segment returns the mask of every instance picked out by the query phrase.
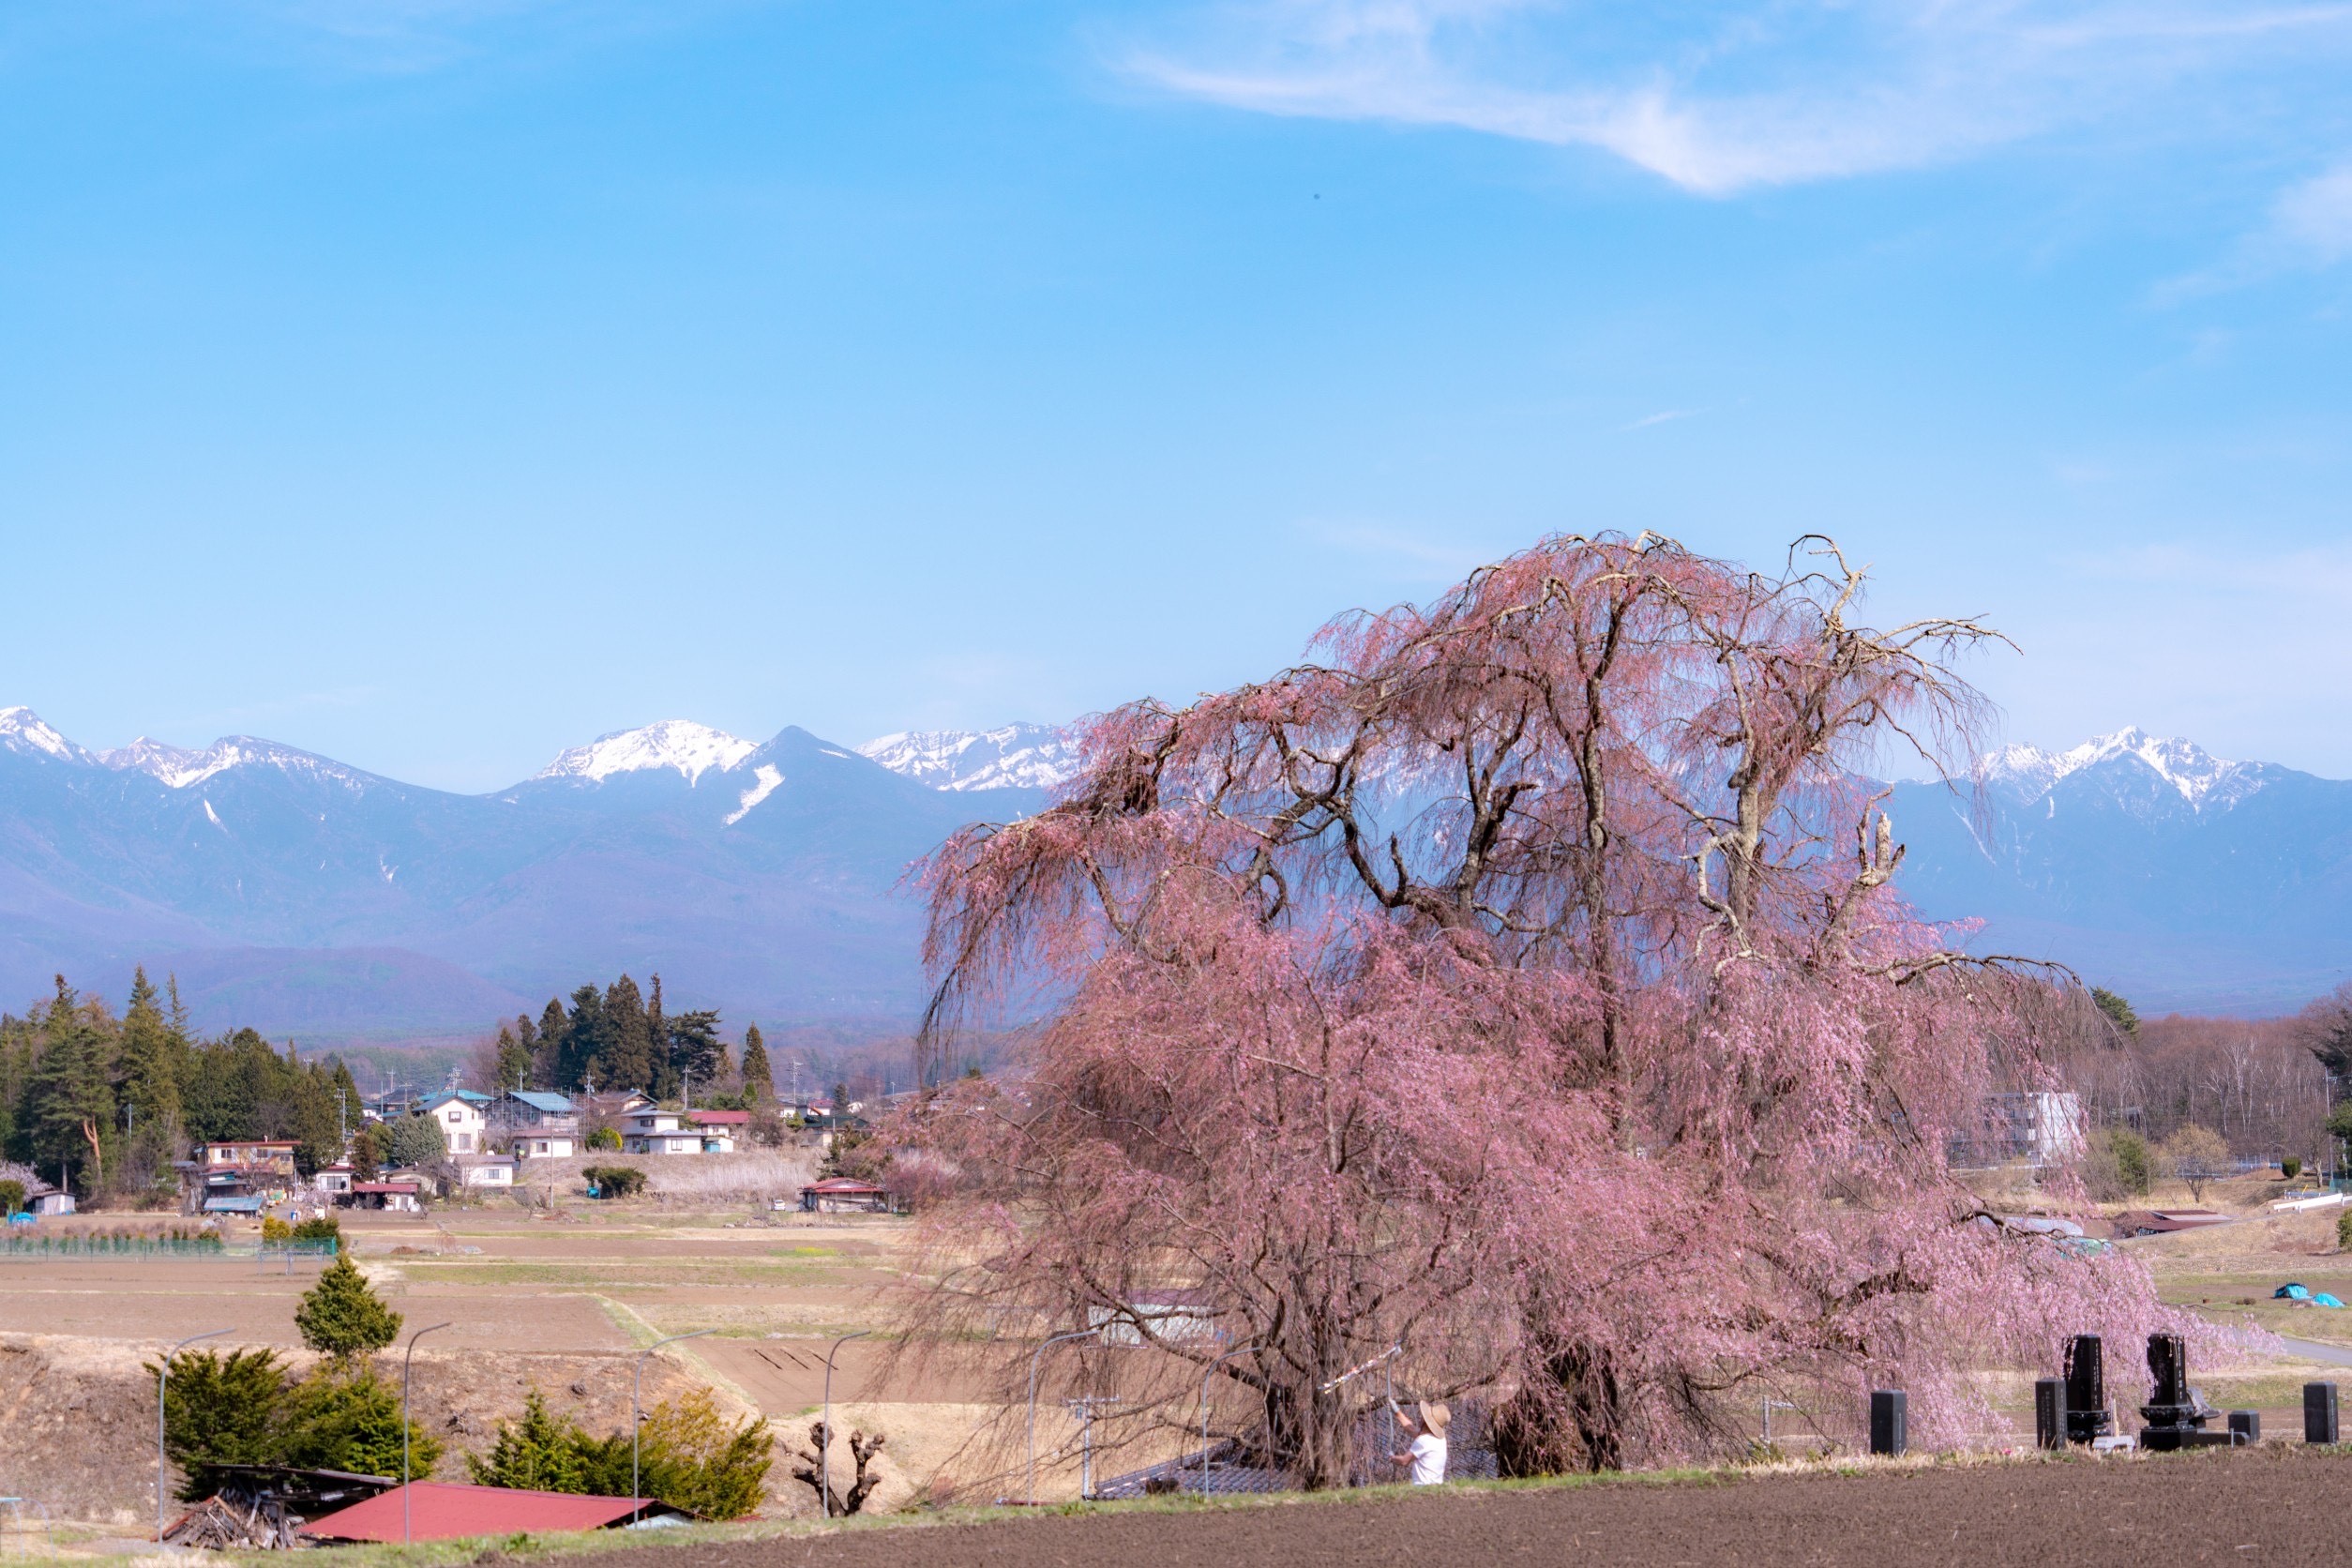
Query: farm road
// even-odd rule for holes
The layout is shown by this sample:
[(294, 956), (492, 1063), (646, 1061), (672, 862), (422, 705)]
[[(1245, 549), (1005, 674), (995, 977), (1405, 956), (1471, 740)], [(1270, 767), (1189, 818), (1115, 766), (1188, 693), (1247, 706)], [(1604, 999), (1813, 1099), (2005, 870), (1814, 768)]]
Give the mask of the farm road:
[(1966, 1563), (1975, 1568), (2049, 1568), (2049, 1564), (2340, 1564), (2346, 1560), (2352, 1459), (2278, 1445), (2265, 1451), (1889, 1470), (1852, 1475), (1756, 1476), (1720, 1483), (1621, 1484), (1401, 1496), (1194, 1511), (1120, 1511), (1004, 1522), (850, 1530), (837, 1534), (634, 1550), (596, 1558), (596, 1568), (1209, 1568), (1540, 1563), (1653, 1565)]

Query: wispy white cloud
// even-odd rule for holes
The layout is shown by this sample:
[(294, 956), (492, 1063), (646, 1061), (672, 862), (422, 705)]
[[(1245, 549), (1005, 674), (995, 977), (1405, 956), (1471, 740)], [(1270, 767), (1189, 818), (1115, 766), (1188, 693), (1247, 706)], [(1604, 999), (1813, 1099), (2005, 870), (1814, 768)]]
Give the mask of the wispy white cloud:
[(1631, 421), (1619, 427), (1620, 433), (1630, 432), (1695, 416), (1702, 411), (1692, 409), (1661, 411)]
[(2287, 186), (2273, 201), (2264, 221), (2241, 239), (2215, 264), (2159, 282), (2150, 293), (2151, 303), (2165, 308), (2288, 273), (2325, 268), (2352, 259), (2352, 159)]
[(2271, 233), (2281, 244), (2298, 249), (2312, 261), (2330, 264), (2352, 257), (2352, 160), (2290, 188), (2281, 195), (2273, 209)]
[(2247, 0), (1712, 0), (1665, 8), (1649, 0), (1239, 0), (1190, 13), (1172, 34), (1125, 47), (1116, 62), (1128, 73), (1169, 91), (1260, 113), (1459, 128), (1533, 142), (1600, 148), (1694, 191), (1711, 194), (1936, 163), (2101, 115), (2144, 109), (2162, 89), (2266, 65), (2299, 68), (2352, 53), (2352, 3), (2269, 4)]

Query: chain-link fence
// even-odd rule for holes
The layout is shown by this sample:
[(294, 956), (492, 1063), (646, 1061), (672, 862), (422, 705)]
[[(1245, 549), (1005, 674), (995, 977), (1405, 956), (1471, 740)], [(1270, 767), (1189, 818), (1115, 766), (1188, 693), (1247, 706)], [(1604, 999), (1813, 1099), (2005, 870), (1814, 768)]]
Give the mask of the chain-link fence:
[(183, 1237), (68, 1233), (42, 1235), (0, 1235), (0, 1260), (18, 1259), (31, 1260), (104, 1258), (212, 1260), (244, 1259), (264, 1264), (273, 1261), (331, 1260), (339, 1253), (339, 1243), (332, 1238), (282, 1243), (228, 1243), (218, 1237)]
[[(1097, 1485), (1093, 1497), (1105, 1500), (1190, 1492), (1204, 1495), (1264, 1494), (1297, 1489), (1298, 1478), (1286, 1469), (1268, 1465), (1256, 1447), (1234, 1437), (1177, 1458), (1113, 1477)], [(1383, 1400), (1359, 1415), (1352, 1437), (1351, 1460), (1346, 1485), (1351, 1487), (1393, 1484), (1406, 1479), (1407, 1469), (1392, 1457), (1407, 1449), (1404, 1430), (1392, 1405)], [(1498, 1473), (1487, 1402), (1475, 1397), (1454, 1401), (1447, 1437), (1447, 1480), (1494, 1479)]]

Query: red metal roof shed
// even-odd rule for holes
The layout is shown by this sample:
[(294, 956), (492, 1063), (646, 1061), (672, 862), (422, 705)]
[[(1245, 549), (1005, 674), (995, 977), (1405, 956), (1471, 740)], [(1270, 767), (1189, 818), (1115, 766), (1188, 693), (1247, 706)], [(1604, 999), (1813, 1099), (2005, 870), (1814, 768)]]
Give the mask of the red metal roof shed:
[(453, 1484), (415, 1482), (311, 1521), (302, 1534), (318, 1541), (398, 1543), (403, 1540), (403, 1497), (407, 1500), (410, 1533), (418, 1541), (531, 1531), (591, 1530), (626, 1523), (647, 1514), (683, 1516), (680, 1511), (653, 1500), (585, 1496)]

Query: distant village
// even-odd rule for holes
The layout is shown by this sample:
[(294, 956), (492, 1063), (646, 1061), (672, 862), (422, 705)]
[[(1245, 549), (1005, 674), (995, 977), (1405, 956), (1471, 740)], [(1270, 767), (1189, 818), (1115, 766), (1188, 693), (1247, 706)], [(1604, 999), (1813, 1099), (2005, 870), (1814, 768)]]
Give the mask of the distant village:
[[(344, 1138), (345, 1156), (303, 1175), (296, 1159), (301, 1139), (232, 1138), (197, 1143), (187, 1160), (176, 1162), (181, 1213), (191, 1215), (257, 1217), (284, 1205), (419, 1212), (434, 1198), (513, 1191), (529, 1165), (608, 1150), (626, 1155), (694, 1157), (735, 1153), (747, 1138), (753, 1112), (732, 1108), (670, 1108), (640, 1092), (578, 1094), (520, 1089), (492, 1093), (454, 1087), (430, 1092), (398, 1090), (362, 1101), (364, 1121)], [(864, 1127), (865, 1103), (802, 1098), (773, 1112), (828, 1150), (841, 1132)], [(380, 1140), (363, 1136), (422, 1120), (440, 1134), (438, 1157), (377, 1168), (350, 1156)], [(894, 1206), (886, 1189), (872, 1183), (835, 1176), (802, 1189), (801, 1208), (830, 1211), (884, 1211)], [(75, 1213), (75, 1195), (42, 1179), (31, 1167), (0, 1162), (0, 1181), (14, 1181), (24, 1189), (21, 1209), (28, 1217)]]

